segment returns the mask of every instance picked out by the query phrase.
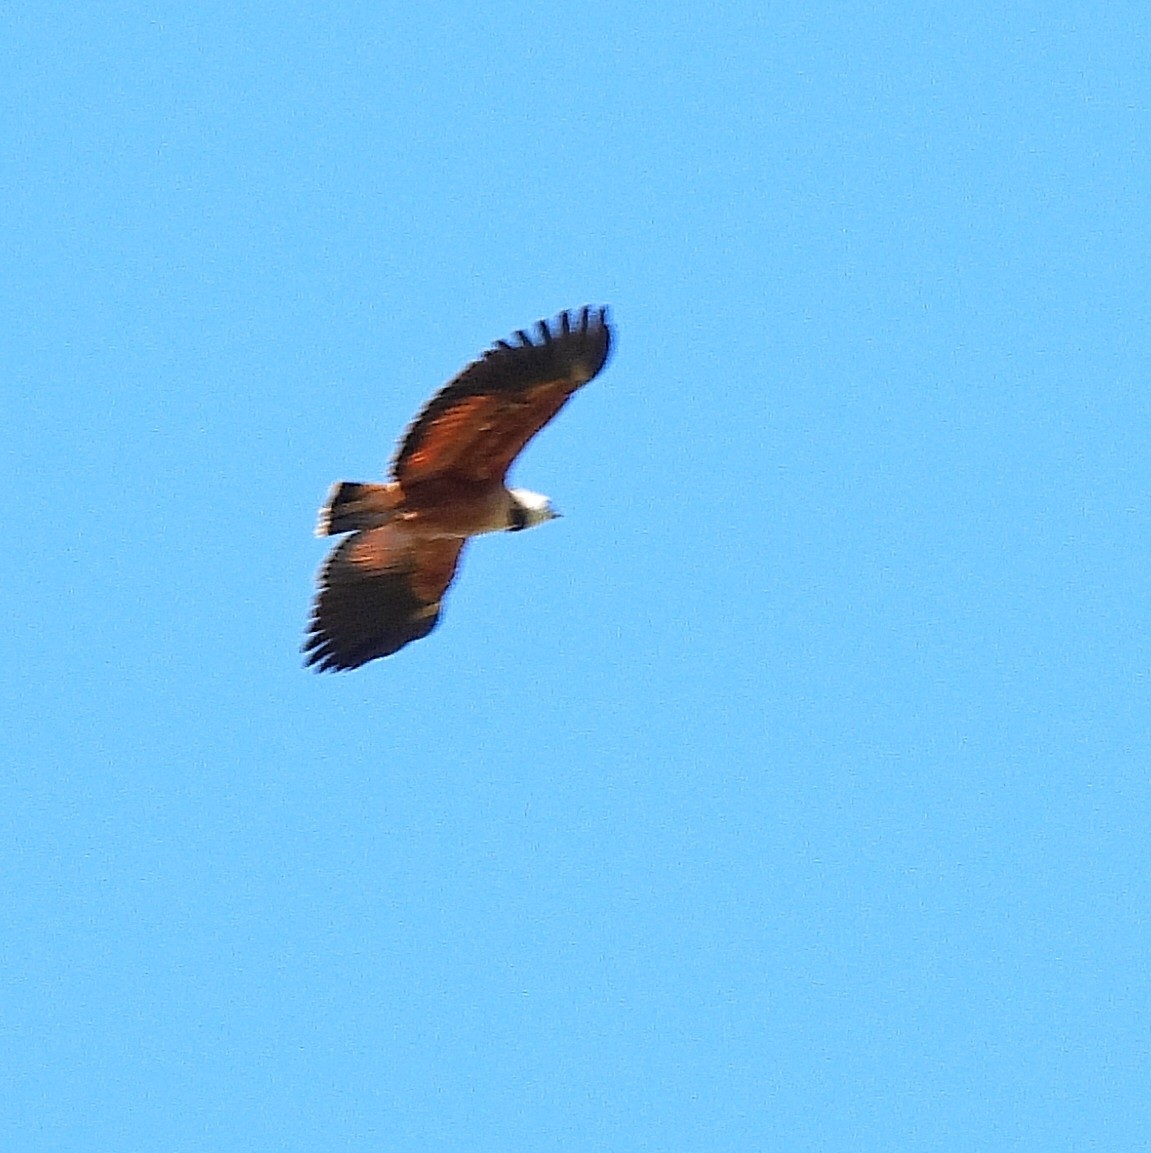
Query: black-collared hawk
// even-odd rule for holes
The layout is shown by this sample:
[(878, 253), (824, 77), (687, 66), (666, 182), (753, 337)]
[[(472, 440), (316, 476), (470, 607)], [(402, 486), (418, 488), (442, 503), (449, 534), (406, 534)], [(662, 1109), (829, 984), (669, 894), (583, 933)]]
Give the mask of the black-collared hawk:
[(537, 324), (533, 336), (522, 330), (510, 341), (500, 341), (467, 367), (431, 399), (406, 432), (391, 466), (391, 480), (385, 484), (339, 482), (332, 486), (315, 531), (321, 536), (349, 535), (331, 553), (323, 566), (305, 645), (305, 663), (321, 670), (347, 670), (393, 653), (430, 633), (439, 620), (443, 598), (455, 575), (463, 547), (470, 537), (501, 530), (518, 531), (557, 517), (547, 496), (505, 486), (510, 465), (528, 443), (606, 363), (612, 339), (606, 309), (586, 307)]

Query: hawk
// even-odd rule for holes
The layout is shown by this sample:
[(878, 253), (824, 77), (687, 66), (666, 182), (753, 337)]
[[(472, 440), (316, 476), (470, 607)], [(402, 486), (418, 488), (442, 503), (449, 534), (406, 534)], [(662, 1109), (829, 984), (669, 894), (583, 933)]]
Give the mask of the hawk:
[(533, 335), (521, 330), (511, 340), (498, 342), (433, 396), (405, 433), (391, 466), (391, 480), (385, 484), (344, 482), (334, 484), (318, 517), (317, 536), (345, 536), (324, 561), (304, 649), (305, 664), (321, 670), (348, 670), (393, 653), (434, 630), (467, 539), (484, 533), (528, 529), (559, 516), (546, 496), (505, 485), (509, 468), (528, 442), (557, 414), (570, 397), (604, 368), (613, 339), (606, 308), (585, 307), (536, 324)]

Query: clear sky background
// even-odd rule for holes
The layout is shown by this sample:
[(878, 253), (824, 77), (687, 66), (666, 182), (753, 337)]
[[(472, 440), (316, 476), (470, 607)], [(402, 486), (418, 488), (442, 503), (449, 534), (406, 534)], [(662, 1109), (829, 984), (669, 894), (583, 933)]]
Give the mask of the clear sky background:
[[(1150, 353), (1151, 14), (1144, 3), (701, 5), (697, 3), (470, 4), (27, 3), (0, 12), (0, 426), (5, 688), (0, 713), (0, 1147), (16, 1151), (387, 1150), (1117, 1150), (1151, 1149), (1151, 487)], [(330, 481), (381, 477), (401, 431), (430, 393), (491, 342), (559, 308), (610, 303), (619, 333), (613, 361), (519, 460), (515, 481), (553, 496), (563, 521), (472, 545), (434, 636), (351, 675), (305, 673), (298, 652), (323, 543), (310, 533)]]

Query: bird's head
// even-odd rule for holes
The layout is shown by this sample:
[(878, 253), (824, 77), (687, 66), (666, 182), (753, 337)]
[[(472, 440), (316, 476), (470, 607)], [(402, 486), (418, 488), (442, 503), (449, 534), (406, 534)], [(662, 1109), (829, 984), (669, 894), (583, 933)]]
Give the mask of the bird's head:
[(544, 495), (521, 489), (510, 489), (511, 502), (509, 513), (508, 531), (516, 531), (537, 526), (547, 521), (558, 518), (561, 514), (556, 511), (549, 498)]

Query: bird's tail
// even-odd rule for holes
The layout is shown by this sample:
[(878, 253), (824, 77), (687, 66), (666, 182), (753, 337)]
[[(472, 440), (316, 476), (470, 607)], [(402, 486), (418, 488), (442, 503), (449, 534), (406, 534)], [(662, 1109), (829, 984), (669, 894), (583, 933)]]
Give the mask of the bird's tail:
[(341, 481), (332, 485), (326, 501), (320, 510), (315, 532), (317, 536), (330, 536), (383, 526), (393, 517), (398, 497), (398, 486), (390, 485)]

